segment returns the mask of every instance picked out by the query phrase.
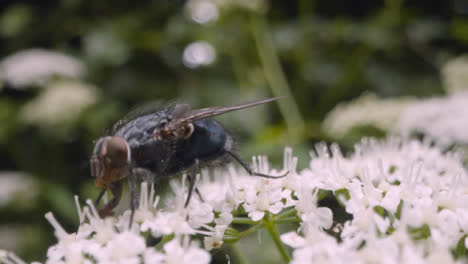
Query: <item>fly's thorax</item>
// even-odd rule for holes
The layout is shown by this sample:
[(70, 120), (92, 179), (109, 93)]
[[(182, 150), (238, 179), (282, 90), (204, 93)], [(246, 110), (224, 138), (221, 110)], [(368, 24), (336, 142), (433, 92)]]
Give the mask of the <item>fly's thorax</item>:
[(145, 168), (151, 171), (158, 176), (164, 176), (169, 173), (168, 168), (173, 166), (171, 165), (178, 161), (176, 156), (177, 148), (177, 144), (173, 144), (176, 142), (161, 141), (157, 140), (150, 140), (133, 148), (132, 149), (133, 157), (133, 161), (137, 167)]

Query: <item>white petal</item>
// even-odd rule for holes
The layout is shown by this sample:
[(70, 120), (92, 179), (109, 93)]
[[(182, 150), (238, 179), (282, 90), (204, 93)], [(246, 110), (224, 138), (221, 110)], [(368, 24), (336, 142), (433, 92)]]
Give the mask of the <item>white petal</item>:
[(305, 239), (297, 234), (297, 233), (293, 231), (281, 235), (280, 237), (283, 242), (284, 243), (289, 246), (295, 248), (297, 248), (302, 247), (306, 245), (306, 243)]

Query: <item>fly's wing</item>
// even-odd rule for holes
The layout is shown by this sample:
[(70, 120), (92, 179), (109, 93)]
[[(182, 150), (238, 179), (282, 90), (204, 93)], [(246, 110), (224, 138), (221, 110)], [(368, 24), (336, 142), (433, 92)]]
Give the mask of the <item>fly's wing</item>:
[(135, 108), (128, 113), (116, 123), (113, 126), (111, 130), (111, 134), (114, 134), (121, 128), (131, 121), (139, 117), (151, 114), (167, 109), (173, 108), (177, 105), (177, 101), (169, 101), (169, 102), (160, 100), (162, 101), (155, 101), (146, 103), (140, 106)]
[(205, 108), (188, 111), (183, 112), (178, 118), (175, 118), (168, 124), (167, 129), (171, 131), (179, 128), (189, 123), (202, 119), (219, 115), (229, 112), (235, 111), (246, 108), (252, 107), (258, 105), (263, 104), (277, 100), (283, 97), (274, 97), (270, 98), (247, 103), (231, 106), (223, 107), (219, 107)]

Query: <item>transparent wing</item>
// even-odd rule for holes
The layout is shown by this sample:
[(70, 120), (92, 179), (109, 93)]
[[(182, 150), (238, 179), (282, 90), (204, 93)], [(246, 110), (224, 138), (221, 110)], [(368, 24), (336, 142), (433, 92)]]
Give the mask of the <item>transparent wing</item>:
[(178, 103), (174, 100), (175, 101), (171, 101), (157, 100), (159, 101), (155, 101), (149, 102), (135, 108), (128, 113), (113, 125), (111, 132), (113, 134), (118, 130), (124, 126), (131, 121), (141, 116), (152, 114), (175, 106)]
[(258, 105), (268, 103), (279, 99), (283, 97), (273, 97), (271, 98), (265, 99), (232, 106), (220, 107), (205, 108), (192, 110), (191, 111), (187, 111), (182, 115), (178, 118), (175, 118), (169, 123), (167, 128), (170, 130), (175, 130), (186, 124), (190, 123), (194, 121), (223, 114), (229, 112), (235, 111), (246, 108), (252, 107)]

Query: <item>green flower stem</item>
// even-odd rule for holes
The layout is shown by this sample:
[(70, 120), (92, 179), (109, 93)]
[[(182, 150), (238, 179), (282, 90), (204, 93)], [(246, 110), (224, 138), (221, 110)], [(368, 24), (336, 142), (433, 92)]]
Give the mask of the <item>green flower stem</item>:
[(297, 106), (284, 73), (282, 69), (278, 55), (273, 43), (266, 19), (263, 15), (251, 13), (250, 19), (250, 23), (257, 51), (259, 55), (265, 77), (274, 96), (286, 96), (283, 99), (278, 101), (280, 111), (284, 117), (291, 137), (294, 135), (298, 127), (302, 127), (304, 123)]
[(230, 244), (231, 251), (233, 255), (236, 258), (237, 262), (235, 263), (243, 264), (247, 264), (248, 262), (244, 255), (242, 253), (237, 244), (238, 243), (234, 243)]
[(156, 245), (156, 249), (158, 250), (162, 250), (163, 246), (168, 242), (172, 240), (174, 238), (174, 234), (170, 234), (172, 235), (167, 235), (162, 237), (161, 241)]
[(292, 208), (285, 210), (281, 212), (275, 216), (274, 215), (274, 219), (279, 219), (287, 217), (297, 213), (297, 209), (296, 211), (295, 207), (292, 207)]
[(256, 232), (256, 231), (264, 226), (264, 224), (257, 224), (257, 225), (250, 227), (250, 228), (243, 231), (239, 233), (239, 238), (246, 236), (254, 232)]
[(272, 238), (282, 257), (285, 262), (288, 263), (290, 262), (291, 258), (284, 244), (281, 242), (279, 234), (276, 228), (276, 224), (269, 218), (270, 219), (263, 221), (265, 222), (264, 224), (269, 233)]
[(275, 224), (284, 223), (295, 223), (300, 221), (300, 219), (299, 218), (294, 216), (295, 217), (289, 217), (273, 220), (274, 225)]
[(252, 221), (250, 218), (246, 217), (234, 217), (232, 223), (235, 224), (243, 224), (254, 225), (259, 223), (258, 221), (256, 222), (257, 221)]

